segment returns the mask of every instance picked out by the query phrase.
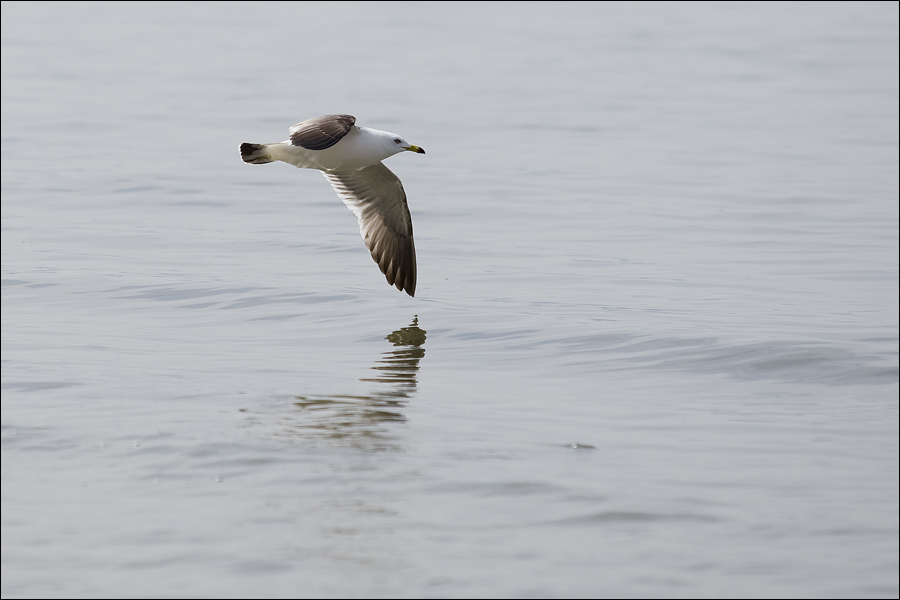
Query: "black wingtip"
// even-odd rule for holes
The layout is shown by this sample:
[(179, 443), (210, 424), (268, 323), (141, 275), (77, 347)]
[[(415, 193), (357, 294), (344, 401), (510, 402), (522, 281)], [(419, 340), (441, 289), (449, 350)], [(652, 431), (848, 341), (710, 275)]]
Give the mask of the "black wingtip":
[(390, 283), (400, 291), (407, 293), (411, 297), (415, 296), (416, 287), (415, 282), (403, 282), (398, 279), (394, 282), (388, 281)]

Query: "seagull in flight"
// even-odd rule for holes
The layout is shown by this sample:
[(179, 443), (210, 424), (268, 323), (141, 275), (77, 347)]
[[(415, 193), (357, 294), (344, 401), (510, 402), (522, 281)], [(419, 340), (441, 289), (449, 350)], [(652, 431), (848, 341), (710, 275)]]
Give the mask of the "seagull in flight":
[(308, 119), (289, 128), (290, 139), (281, 143), (261, 144), (243, 143), (240, 147), (242, 160), (247, 163), (258, 164), (280, 161), (299, 167), (320, 170), (346, 205), (358, 217), (360, 232), (366, 245), (390, 285), (414, 297), (416, 283), (416, 262), (412, 223), (405, 192), (399, 178), (380, 161), (404, 151), (425, 154), (424, 150), (393, 133), (357, 126), (355, 117), (344, 114), (333, 114)]

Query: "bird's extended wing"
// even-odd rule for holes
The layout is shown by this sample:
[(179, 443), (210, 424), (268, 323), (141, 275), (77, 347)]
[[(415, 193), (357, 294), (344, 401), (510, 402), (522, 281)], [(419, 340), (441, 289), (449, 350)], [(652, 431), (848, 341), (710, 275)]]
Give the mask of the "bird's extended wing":
[(414, 297), (416, 282), (416, 262), (412, 223), (404, 190), (399, 178), (381, 163), (358, 170), (322, 172), (339, 196), (358, 218), (361, 234), (373, 258), (386, 277), (388, 283)]

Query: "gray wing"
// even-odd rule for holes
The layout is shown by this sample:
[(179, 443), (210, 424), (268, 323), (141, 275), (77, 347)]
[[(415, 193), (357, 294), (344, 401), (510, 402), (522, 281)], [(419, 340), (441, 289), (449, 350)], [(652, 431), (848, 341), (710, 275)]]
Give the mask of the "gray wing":
[(399, 178), (380, 162), (360, 170), (323, 172), (339, 196), (358, 218), (361, 234), (373, 258), (390, 284), (414, 297), (416, 282), (416, 262), (412, 223), (406, 196)]
[(342, 114), (326, 115), (305, 120), (295, 125), (290, 128), (290, 138), (292, 145), (298, 146), (311, 150), (323, 150), (335, 145), (348, 133), (355, 123), (355, 116)]

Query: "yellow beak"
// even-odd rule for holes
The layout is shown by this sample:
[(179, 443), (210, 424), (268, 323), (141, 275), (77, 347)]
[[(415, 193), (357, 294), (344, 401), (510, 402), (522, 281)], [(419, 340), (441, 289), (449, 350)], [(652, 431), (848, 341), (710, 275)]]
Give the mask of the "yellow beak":
[(418, 153), (425, 154), (425, 150), (420, 147), (414, 145), (410, 145), (410, 146), (405, 148), (405, 151), (406, 150)]

